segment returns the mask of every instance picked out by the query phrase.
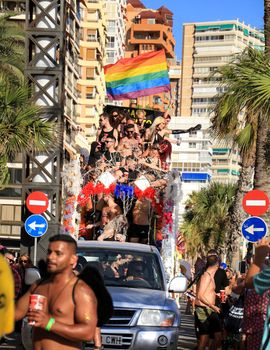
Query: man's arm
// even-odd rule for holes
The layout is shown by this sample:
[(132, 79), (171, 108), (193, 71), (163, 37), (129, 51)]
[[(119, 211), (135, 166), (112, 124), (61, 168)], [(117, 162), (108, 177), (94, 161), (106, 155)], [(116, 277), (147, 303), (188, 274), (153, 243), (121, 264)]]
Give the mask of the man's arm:
[(29, 300), (31, 292), (36, 285), (36, 284), (28, 290), (16, 303), (15, 314), (15, 321), (21, 320), (21, 319), (25, 317), (28, 311), (29, 307)]
[[(75, 324), (71, 325), (68, 325), (58, 321), (55, 321), (50, 328), (50, 331), (61, 336), (66, 339), (73, 341), (91, 341), (94, 336), (97, 323), (97, 301), (94, 293), (90, 287), (86, 285), (83, 281), (79, 281), (79, 282), (75, 289)], [(30, 321), (35, 321), (34, 327), (39, 327), (45, 329), (49, 322), (52, 316), (45, 313), (41, 311), (33, 311), (28, 313), (28, 317)]]
[[(245, 281), (245, 283), (246, 287), (250, 288), (254, 287), (254, 276), (258, 274), (259, 273), (267, 255), (269, 254), (270, 250), (270, 243), (269, 238), (263, 238), (262, 240), (255, 244), (255, 253), (254, 260), (248, 271)], [(262, 286), (262, 290), (263, 288), (263, 281), (259, 277), (259, 281)], [(264, 271), (260, 275), (262, 274), (262, 277), (264, 277)], [(266, 279), (268, 279), (268, 276), (265, 276)]]

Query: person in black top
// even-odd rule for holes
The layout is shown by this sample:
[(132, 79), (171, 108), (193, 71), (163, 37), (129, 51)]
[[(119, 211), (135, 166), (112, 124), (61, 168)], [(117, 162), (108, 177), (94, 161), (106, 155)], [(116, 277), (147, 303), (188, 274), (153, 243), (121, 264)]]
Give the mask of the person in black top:
[(111, 136), (105, 140), (105, 148), (104, 157), (107, 162), (111, 162), (112, 166), (120, 167), (121, 162), (122, 158), (119, 152), (118, 153), (115, 149), (116, 140), (115, 137)]
[(109, 114), (105, 113), (104, 113), (100, 115), (99, 123), (100, 121), (100, 127), (97, 133), (97, 141), (99, 142), (104, 146), (106, 139), (110, 137), (114, 137), (116, 141), (116, 145), (117, 147), (118, 138), (118, 134), (117, 130), (112, 127), (111, 122), (111, 118)]

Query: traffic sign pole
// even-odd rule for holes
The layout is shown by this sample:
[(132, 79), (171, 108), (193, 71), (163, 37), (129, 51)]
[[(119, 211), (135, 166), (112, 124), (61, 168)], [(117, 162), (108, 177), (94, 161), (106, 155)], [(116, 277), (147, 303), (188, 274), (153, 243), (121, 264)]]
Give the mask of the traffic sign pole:
[(34, 266), (37, 266), (37, 238), (34, 238)]

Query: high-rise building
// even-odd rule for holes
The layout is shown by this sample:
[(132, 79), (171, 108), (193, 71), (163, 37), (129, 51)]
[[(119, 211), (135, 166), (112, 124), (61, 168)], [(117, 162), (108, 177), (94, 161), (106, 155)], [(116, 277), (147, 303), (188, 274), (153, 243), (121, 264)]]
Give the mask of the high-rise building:
[[(187, 129), (200, 123), (202, 125), (201, 130), (174, 136), (172, 143), (171, 168), (179, 170), (181, 177), (181, 196), (179, 206), (179, 221), (182, 222), (182, 217), (185, 211), (185, 203), (190, 193), (194, 191), (199, 191), (204, 187), (208, 185), (211, 180), (212, 174), (211, 170), (212, 158), (212, 144), (209, 136), (208, 129), (210, 125), (210, 120), (206, 117), (201, 117), (173, 117), (169, 125), (170, 129)], [(176, 142), (180, 135), (181, 137), (181, 142)]]
[[(183, 46), (182, 69), (181, 86), (180, 109), (180, 115), (187, 116), (205, 116), (210, 117), (212, 109), (215, 103), (217, 94), (221, 92), (220, 83), (220, 76), (213, 74), (218, 68), (230, 62), (236, 56), (249, 46), (256, 48), (263, 48), (264, 44), (264, 35), (258, 30), (236, 20), (231, 20), (227, 21), (204, 22), (194, 23), (185, 23), (183, 29)], [(223, 144), (213, 144), (213, 179), (224, 182), (231, 181), (237, 181), (239, 173), (239, 157), (238, 152)]]
[(169, 107), (169, 109), (170, 113), (174, 116), (179, 116), (180, 114), (180, 103), (181, 83), (181, 63), (178, 61), (174, 61), (176, 62), (172, 62), (169, 68), (169, 75), (171, 87), (171, 103)]
[(126, 0), (105, 0), (105, 10), (107, 21), (107, 33), (106, 56), (106, 64), (111, 64), (124, 57), (125, 48), (126, 26)]
[(85, 132), (89, 142), (93, 140), (96, 135), (96, 128), (98, 124), (98, 119), (103, 110), (106, 95), (106, 91), (103, 67), (105, 62), (106, 52), (106, 27), (105, 4), (105, 0), (92, 0), (86, 2), (86, 6), (82, 8), (82, 13), (80, 22), (81, 26), (80, 55), (79, 59), (80, 73), (80, 78), (77, 86), (79, 95), (76, 116), (76, 122)]
[[(55, 66), (63, 68), (63, 72), (60, 74), (60, 68), (56, 75), (59, 82), (54, 82), (54, 76), (47, 82), (48, 91), (40, 92), (40, 102), (45, 101), (53, 105), (55, 99), (59, 98), (63, 106), (63, 129), (63, 149), (59, 150), (63, 154), (64, 161), (74, 154), (79, 155), (82, 149), (89, 148), (84, 131), (79, 126), (76, 121), (76, 107), (78, 102), (77, 81), (79, 77), (78, 57), (80, 50), (79, 44), (80, 36), (80, 22), (82, 2), (78, 0), (71, 1), (67, 0), (67, 12), (65, 18), (65, 28), (64, 32), (65, 42), (65, 60), (60, 62), (60, 58), (59, 53), (56, 48), (57, 46), (56, 38), (54, 46), (48, 52), (44, 49), (45, 53), (41, 52), (42, 45), (45, 45), (43, 41), (39, 48), (34, 39), (27, 31), (26, 35), (29, 35), (27, 40), (31, 41), (31, 53), (30, 58), (34, 61), (33, 66), (43, 64), (41, 68), (46, 70), (45, 64), (47, 57), (55, 57), (51, 60)], [(5, 188), (0, 190), (0, 239), (2, 244), (15, 248), (19, 248), (21, 228), (23, 227), (22, 216), (24, 169), (25, 165), (21, 153), (17, 157), (8, 163), (10, 178), (10, 182)], [(0, 4), (0, 11), (5, 14), (7, 11), (16, 10), (19, 14), (12, 16), (9, 20), (16, 22), (24, 28), (26, 22), (25, 5), (25, 1), (2, 1)], [(60, 86), (63, 86), (63, 100), (58, 93), (53, 96), (53, 92)], [(45, 8), (43, 15), (46, 22), (47, 1), (42, 3)], [(29, 169), (34, 169), (33, 163), (29, 163)], [(44, 96), (41, 93), (46, 93), (47, 99), (41, 100)], [(26, 62), (28, 65), (28, 75), (31, 62)], [(48, 175), (49, 173), (49, 167), (45, 167)], [(27, 24), (29, 21), (30, 16), (28, 12)], [(35, 60), (37, 54), (40, 54), (39, 58)], [(55, 15), (53, 8), (51, 16)], [(54, 177), (54, 172), (52, 175), (52, 182)], [(35, 30), (34, 25), (31, 30)], [(61, 171), (60, 167), (57, 171)]]
[[(127, 0), (127, 16), (126, 39), (126, 57), (135, 57), (140, 54), (152, 51), (156, 51), (161, 49), (165, 50), (168, 64), (175, 56), (174, 47), (175, 49), (175, 40), (172, 33), (173, 23), (173, 13), (164, 6), (161, 7), (156, 10), (147, 9), (140, 0)], [(153, 108), (161, 110), (168, 109), (170, 102), (170, 93), (161, 93), (153, 96), (146, 96), (140, 97), (135, 101), (131, 101), (143, 107)]]

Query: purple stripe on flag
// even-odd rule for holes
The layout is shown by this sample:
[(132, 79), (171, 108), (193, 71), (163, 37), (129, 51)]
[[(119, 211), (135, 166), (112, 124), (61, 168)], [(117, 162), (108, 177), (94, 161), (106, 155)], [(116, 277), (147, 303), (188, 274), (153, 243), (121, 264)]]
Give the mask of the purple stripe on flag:
[(139, 97), (153, 95), (157, 93), (164, 92), (169, 92), (170, 90), (170, 84), (165, 85), (161, 86), (146, 89), (135, 91), (117, 95), (113, 95), (107, 94), (108, 98), (111, 100), (120, 100), (131, 99)]

